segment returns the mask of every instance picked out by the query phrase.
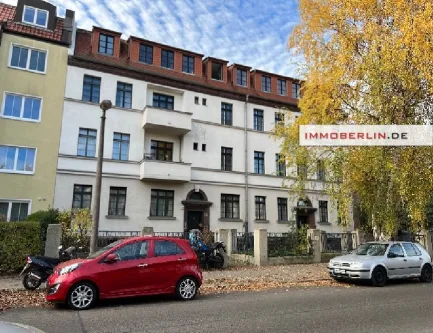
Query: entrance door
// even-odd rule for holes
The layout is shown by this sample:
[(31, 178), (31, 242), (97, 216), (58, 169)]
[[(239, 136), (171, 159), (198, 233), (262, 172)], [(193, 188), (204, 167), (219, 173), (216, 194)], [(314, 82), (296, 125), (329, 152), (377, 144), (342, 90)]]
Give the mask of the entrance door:
[(308, 216), (306, 215), (297, 215), (296, 218), (297, 228), (300, 228), (304, 226), (304, 225), (308, 225)]
[(198, 229), (202, 230), (202, 212), (200, 211), (188, 211), (187, 222), (187, 228), (189, 232), (192, 229)]

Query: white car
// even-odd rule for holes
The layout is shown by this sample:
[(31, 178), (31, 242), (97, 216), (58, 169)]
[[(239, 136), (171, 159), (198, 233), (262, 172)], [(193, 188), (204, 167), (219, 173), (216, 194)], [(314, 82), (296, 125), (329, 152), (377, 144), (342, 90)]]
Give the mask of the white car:
[(371, 242), (360, 245), (357, 249), (350, 254), (336, 257), (330, 260), (328, 267), (328, 271), (331, 277), (338, 281), (354, 279), (363, 280), (371, 280), (374, 286), (381, 287), (386, 285), (387, 280), (394, 279), (419, 278), (423, 282), (432, 283), (432, 264), (430, 255), (427, 252), (420, 244), (408, 242), (378, 242)]

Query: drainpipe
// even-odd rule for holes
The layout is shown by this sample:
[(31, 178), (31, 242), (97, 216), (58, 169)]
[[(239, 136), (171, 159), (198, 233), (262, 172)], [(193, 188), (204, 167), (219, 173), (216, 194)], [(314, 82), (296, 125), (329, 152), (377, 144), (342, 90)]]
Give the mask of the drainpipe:
[(249, 222), (249, 207), (248, 202), (249, 204), (248, 174), (248, 148), (247, 123), (248, 105), (248, 101), (249, 95), (247, 94), (246, 96), (244, 110), (244, 135), (245, 149), (244, 154), (245, 176), (245, 213), (244, 230), (247, 234), (249, 230), (248, 226)]

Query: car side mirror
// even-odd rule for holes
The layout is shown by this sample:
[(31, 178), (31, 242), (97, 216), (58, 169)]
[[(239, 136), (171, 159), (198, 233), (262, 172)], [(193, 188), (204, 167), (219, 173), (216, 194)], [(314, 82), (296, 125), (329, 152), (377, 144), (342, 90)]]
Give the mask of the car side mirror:
[(388, 253), (388, 258), (395, 258), (398, 256), (396, 254), (391, 252), (392, 253)]
[(109, 263), (113, 263), (118, 261), (119, 259), (118, 255), (114, 253), (111, 253), (107, 255), (104, 261), (104, 262)]

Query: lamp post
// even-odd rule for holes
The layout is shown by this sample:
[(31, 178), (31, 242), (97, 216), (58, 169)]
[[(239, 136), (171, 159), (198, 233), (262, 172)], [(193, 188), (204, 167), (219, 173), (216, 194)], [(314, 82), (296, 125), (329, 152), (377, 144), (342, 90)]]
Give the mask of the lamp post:
[(106, 111), (112, 107), (112, 102), (109, 100), (105, 100), (101, 102), (100, 107), (102, 111), (100, 126), (97, 164), (96, 177), (95, 192), (92, 219), (92, 231), (90, 243), (90, 253), (94, 253), (97, 249), (98, 237), (99, 226), (100, 208), (101, 194), (102, 172), (103, 158), (104, 146)]

